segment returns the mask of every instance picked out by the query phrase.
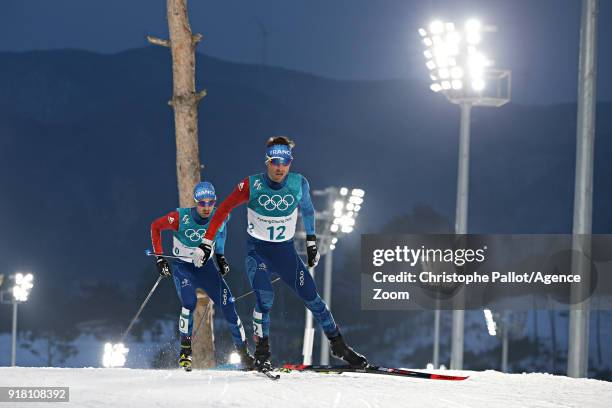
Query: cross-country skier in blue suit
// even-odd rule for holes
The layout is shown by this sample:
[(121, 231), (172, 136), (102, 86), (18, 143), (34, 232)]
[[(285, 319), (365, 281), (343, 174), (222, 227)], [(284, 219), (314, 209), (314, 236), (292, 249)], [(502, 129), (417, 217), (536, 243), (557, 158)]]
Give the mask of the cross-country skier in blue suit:
[(310, 197), (308, 180), (300, 174), (289, 172), (293, 158), (292, 154), (293, 142), (285, 137), (273, 137), (267, 141), (266, 162), (267, 172), (250, 176), (242, 180), (213, 216), (202, 243), (193, 253), (193, 261), (196, 266), (204, 265), (213, 252), (215, 235), (232, 209), (243, 203), (247, 203), (248, 221), (248, 233), (246, 267), (249, 280), (255, 292), (257, 301), (253, 314), (253, 324), (256, 344), (255, 363), (258, 369), (263, 371), (271, 369), (269, 344), (270, 312), (275, 294), (269, 279), (271, 274), (277, 274), (304, 302), (322, 328), (329, 340), (332, 355), (354, 366), (367, 366), (367, 359), (346, 344), (328, 308), (317, 292), (315, 284), (306, 266), (298, 255), (293, 242), (299, 207), (301, 211), (307, 236), (308, 266), (315, 267), (319, 259), (316, 242), (314, 208)]
[(215, 212), (216, 195), (214, 187), (211, 182), (201, 182), (194, 187), (194, 200), (198, 206), (189, 208), (179, 208), (154, 221), (151, 226), (151, 235), (153, 247), (156, 254), (163, 253), (161, 231), (166, 230), (173, 230), (173, 255), (181, 258), (172, 261), (172, 269), (165, 257), (157, 256), (157, 265), (160, 275), (167, 277), (172, 276), (182, 307), (179, 322), (179, 330), (181, 338), (181, 349), (179, 357), (179, 365), (190, 371), (192, 365), (191, 340), (193, 325), (193, 316), (197, 301), (196, 288), (204, 290), (216, 306), (220, 308), (231, 329), (233, 341), (245, 368), (253, 369), (253, 358), (248, 351), (244, 329), (235, 309), (234, 302), (231, 292), (223, 277), (230, 269), (224, 255), (224, 249), (226, 237), (226, 216), (221, 220), (221, 224), (213, 234), (215, 245), (215, 255), (218, 268), (211, 261), (203, 267), (192, 264), (192, 254), (201, 242)]

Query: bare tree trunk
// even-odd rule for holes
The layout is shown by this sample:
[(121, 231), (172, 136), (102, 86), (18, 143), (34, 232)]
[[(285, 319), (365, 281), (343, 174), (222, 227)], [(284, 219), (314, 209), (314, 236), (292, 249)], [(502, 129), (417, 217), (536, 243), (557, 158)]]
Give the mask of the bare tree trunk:
[[(193, 353), (193, 364), (195, 368), (209, 368), (215, 366), (214, 351), (214, 342), (213, 321), (214, 313), (213, 304), (203, 290), (197, 288), (196, 292), (197, 296), (197, 302), (196, 309), (194, 313)], [(195, 327), (198, 322), (200, 327), (198, 328)], [(204, 340), (199, 336), (205, 336)]]
[[(180, 207), (187, 207), (193, 206), (192, 188), (200, 181), (200, 167), (198, 141), (198, 117), (197, 110), (199, 102), (206, 95), (205, 91), (195, 92), (195, 47), (202, 38), (200, 34), (193, 35), (189, 24), (187, 8), (187, 0), (167, 0), (167, 15), (170, 37), (169, 41), (151, 37), (147, 39), (153, 44), (170, 47), (172, 55), (173, 85), (173, 96), (169, 104), (173, 107), (175, 123), (177, 176)], [(212, 312), (209, 307), (208, 316), (198, 328), (198, 332), (194, 333), (193, 354), (194, 360), (193, 364), (195, 368), (206, 368), (214, 366), (214, 354)], [(195, 315), (200, 317), (211, 300), (205, 294), (198, 298)]]

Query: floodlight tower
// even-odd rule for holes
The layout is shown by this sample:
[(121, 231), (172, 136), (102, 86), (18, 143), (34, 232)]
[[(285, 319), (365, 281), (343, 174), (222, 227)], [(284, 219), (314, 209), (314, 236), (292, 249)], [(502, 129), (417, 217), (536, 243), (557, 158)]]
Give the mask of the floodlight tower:
[[(13, 368), (16, 364), (16, 351), (17, 329), (17, 321), (18, 313), (17, 315), (18, 303), (27, 302), (31, 290), (33, 287), (33, 275), (30, 273), (26, 274), (20, 273), (16, 273), (10, 277), (14, 282), (14, 286), (7, 291), (0, 292), (0, 302), (5, 303), (12, 304), (13, 308), (12, 325), (12, 336), (11, 359), (11, 365)], [(5, 295), (10, 295), (9, 299), (5, 299)]]
[[(494, 27), (484, 26), (477, 19), (469, 19), (461, 29), (457, 28), (454, 23), (438, 20), (431, 22), (427, 28), (419, 28), (419, 33), (426, 48), (424, 54), (431, 81), (430, 89), (434, 92), (443, 94), (451, 103), (459, 105), (461, 111), (455, 231), (456, 234), (467, 234), (470, 124), (472, 106), (501, 107), (510, 101), (511, 77), (510, 70), (492, 69), (492, 63), (480, 50), (483, 32), (494, 31)], [(451, 369), (463, 369), (464, 312), (462, 308), (464, 303), (460, 293), (457, 297), (457, 302), (453, 312), (451, 351)]]
[[(591, 269), (589, 261), (591, 250), (593, 175), (596, 121), (597, 57), (597, 19), (599, 7), (598, 0), (583, 0), (580, 37), (577, 138), (573, 229), (573, 241), (572, 272), (581, 275), (580, 283), (571, 285), (571, 303), (569, 319), (569, 330), (567, 376), (576, 378), (587, 377), (588, 367), (590, 304), (589, 290), (591, 282)], [(574, 255), (583, 252), (584, 256)]]

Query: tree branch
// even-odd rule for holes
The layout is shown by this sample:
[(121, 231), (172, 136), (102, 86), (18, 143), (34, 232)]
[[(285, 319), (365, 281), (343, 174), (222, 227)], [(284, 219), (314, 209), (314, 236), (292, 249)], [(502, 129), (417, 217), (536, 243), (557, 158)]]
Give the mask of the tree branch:
[(198, 44), (203, 39), (203, 35), (199, 33), (196, 34), (192, 36), (192, 41), (194, 46)]
[(194, 94), (188, 95), (183, 95), (175, 96), (170, 100), (168, 101), (168, 105), (174, 107), (176, 103), (176, 105), (185, 104), (185, 103), (189, 104), (193, 103), (198, 104), (207, 94), (206, 90), (204, 89), (199, 92)]
[(155, 37), (151, 36), (147, 36), (147, 38), (148, 42), (154, 45), (156, 45), (164, 47), (170, 47), (170, 42), (169, 40), (165, 40)]
[(197, 93), (196, 92), (195, 98), (195, 102), (198, 103), (207, 95), (207, 93), (205, 89), (204, 89)]

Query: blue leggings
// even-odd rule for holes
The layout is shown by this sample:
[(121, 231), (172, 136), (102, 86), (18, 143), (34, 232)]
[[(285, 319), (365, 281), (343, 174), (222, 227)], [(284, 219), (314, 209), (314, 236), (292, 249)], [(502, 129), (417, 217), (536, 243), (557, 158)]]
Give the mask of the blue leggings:
[(241, 346), (245, 340), (245, 333), (241, 322), (237, 314), (234, 303), (234, 299), (228, 286), (211, 259), (201, 268), (197, 268), (191, 263), (179, 261), (173, 262), (172, 266), (173, 278), (177, 293), (182, 304), (182, 309), (179, 321), (179, 331), (182, 336), (191, 336), (193, 327), (193, 316), (197, 302), (196, 289), (199, 288), (203, 289), (217, 307), (220, 307), (224, 317), (229, 324), (234, 344)]
[(247, 241), (246, 271), (252, 287), (256, 295), (256, 305), (253, 314), (253, 326), (254, 334), (259, 337), (269, 337), (270, 317), (269, 313), (273, 304), (274, 292), (269, 276), (274, 273), (280, 276), (281, 280), (286, 284), (303, 300), (305, 305), (311, 312), (328, 337), (338, 334), (338, 328), (328, 308), (317, 292), (315, 283), (306, 266), (298, 255), (292, 240), (279, 243), (273, 243), (256, 240), (252, 238)]

